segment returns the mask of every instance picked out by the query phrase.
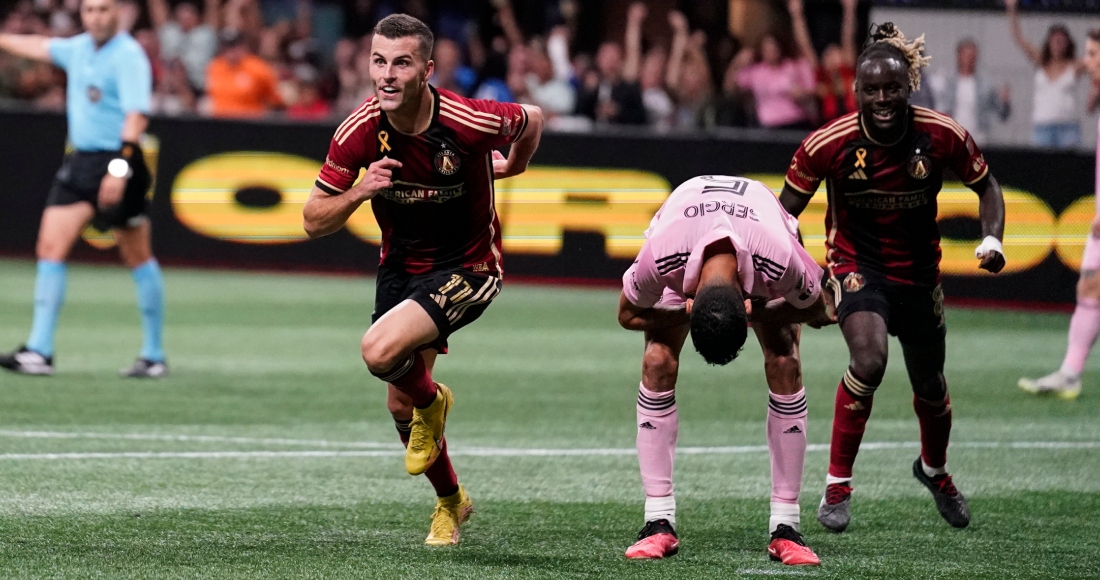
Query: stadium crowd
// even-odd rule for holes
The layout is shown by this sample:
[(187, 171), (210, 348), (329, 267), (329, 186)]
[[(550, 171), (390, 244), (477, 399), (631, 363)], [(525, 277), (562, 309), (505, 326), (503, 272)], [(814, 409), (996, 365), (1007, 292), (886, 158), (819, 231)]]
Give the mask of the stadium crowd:
[[(125, 16), (123, 25), (144, 47), (154, 65), (154, 114), (232, 117), (284, 116), (295, 120), (341, 119), (372, 93), (369, 71), (369, 26), (389, 13), (406, 11), (431, 23), (436, 34), (434, 84), (466, 96), (539, 105), (546, 112), (550, 128), (580, 130), (608, 124), (648, 125), (659, 130), (723, 127), (757, 127), (806, 131), (854, 110), (854, 62), (863, 31), (857, 24), (857, 0), (838, 0), (842, 15), (839, 34), (810, 29), (801, 0), (788, 0), (778, 27), (747, 44), (692, 10), (653, 13), (643, 1), (630, 4), (622, 26), (592, 26), (580, 1), (514, 0), (435, 2), (407, 0), (343, 2), (343, 38), (318, 39), (313, 2), (302, 0), (120, 0)], [(1071, 96), (1086, 79), (1069, 31), (1053, 26), (1041, 46), (1034, 46), (1020, 33), (1015, 0), (1008, 0), (1006, 9), (1017, 43), (1036, 67), (1036, 101), (1044, 104), (1032, 114), (1035, 145), (1076, 146), (1080, 141), (1079, 120), (1100, 104), (1100, 86), (1093, 86), (1088, 104)], [(959, 40), (956, 71), (936, 76), (913, 100), (955, 116), (982, 142), (993, 124), (1012, 114), (1010, 91), (981, 72), (974, 39)], [(22, 101), (57, 111), (64, 107), (64, 76), (57, 68), (0, 54), (0, 102)], [(0, 16), (0, 31), (67, 36), (79, 33), (78, 0), (20, 0)], [(622, 31), (602, 39), (590, 33), (606, 29)], [(271, 11), (275, 4), (292, 10)]]

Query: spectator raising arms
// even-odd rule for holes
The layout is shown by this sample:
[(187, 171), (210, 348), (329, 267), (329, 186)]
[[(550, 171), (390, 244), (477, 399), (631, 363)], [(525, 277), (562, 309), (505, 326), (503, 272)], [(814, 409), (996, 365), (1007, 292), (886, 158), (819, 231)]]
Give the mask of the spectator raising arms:
[(200, 15), (199, 5), (191, 1), (180, 2), (171, 11), (167, 0), (146, 0), (151, 22), (156, 29), (160, 45), (161, 57), (166, 62), (177, 58), (184, 64), (190, 84), (201, 92), (205, 89), (207, 67), (216, 54), (218, 42), (219, 12), (220, 8), (218, 0), (205, 0), (205, 11)]
[[(765, 128), (810, 130), (814, 128), (810, 111), (815, 84), (813, 61), (804, 54), (792, 55), (775, 34), (769, 33), (762, 38), (755, 54), (755, 63), (737, 70), (736, 81), (740, 87), (752, 93), (755, 99), (755, 109), (759, 124)], [(736, 62), (743, 62), (748, 59), (743, 53)], [(800, 11), (802, 2), (797, 2)]]
[(855, 79), (856, 41), (856, 11), (858, 0), (841, 0), (843, 14), (840, 45), (833, 43), (825, 47), (819, 60), (814, 50), (804, 13), (802, 0), (789, 0), (788, 9), (791, 17), (793, 32), (803, 58), (810, 60), (815, 69), (816, 93), (821, 123), (825, 123), (858, 109), (853, 87)]
[(666, 84), (671, 90), (677, 105), (673, 121), (675, 127), (690, 128), (699, 126), (702, 122), (702, 116), (711, 99), (711, 75), (705, 49), (706, 43), (706, 34), (701, 29), (689, 34), (688, 20), (685, 15), (678, 11), (673, 10), (668, 13), (669, 23), (673, 30), (673, 36), (666, 76)]
[(222, 53), (209, 64), (207, 80), (207, 93), (210, 99), (210, 114), (219, 117), (259, 117), (276, 108), (282, 108), (283, 103), (277, 91), (277, 77), (272, 67), (262, 59), (254, 55), (241, 33), (233, 29), (226, 29), (221, 33)]
[(1078, 146), (1081, 141), (1080, 121), (1083, 109), (1077, 98), (1078, 79), (1085, 71), (1084, 64), (1076, 59), (1076, 48), (1067, 28), (1060, 24), (1051, 25), (1042, 48), (1035, 47), (1023, 35), (1017, 10), (1018, 0), (1004, 0), (1014, 38), (1029, 60), (1037, 67), (1034, 78), (1035, 87), (1032, 120), (1033, 128), (1032, 143), (1040, 147), (1069, 148)]

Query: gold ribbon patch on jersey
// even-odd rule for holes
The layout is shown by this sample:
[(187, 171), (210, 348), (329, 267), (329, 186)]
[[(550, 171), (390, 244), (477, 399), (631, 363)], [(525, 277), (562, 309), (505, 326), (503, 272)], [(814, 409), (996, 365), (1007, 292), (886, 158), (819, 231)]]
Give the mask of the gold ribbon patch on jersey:
[(379, 153), (385, 153), (392, 150), (392, 148), (388, 142), (388, 132), (383, 130), (378, 132), (377, 136), (379, 143)]

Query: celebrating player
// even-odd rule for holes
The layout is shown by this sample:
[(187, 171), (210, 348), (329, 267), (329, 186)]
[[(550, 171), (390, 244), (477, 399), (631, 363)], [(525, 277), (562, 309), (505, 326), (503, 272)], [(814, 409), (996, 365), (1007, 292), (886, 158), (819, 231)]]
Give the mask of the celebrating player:
[(940, 514), (955, 528), (969, 525), (968, 505), (945, 468), (951, 421), (951, 404), (943, 373), (945, 358), (945, 326), (939, 268), (940, 252), (936, 198), (942, 186), (944, 169), (950, 169), (979, 196), (979, 212), (983, 239), (976, 252), (980, 268), (996, 274), (1006, 265), (1001, 242), (1004, 224), (1004, 204), (1001, 190), (971, 136), (950, 117), (909, 104), (909, 94), (919, 88), (921, 69), (929, 61), (923, 54), (923, 37), (910, 42), (889, 22), (877, 28), (857, 62), (856, 92), (861, 110), (838, 119), (805, 138), (789, 167), (780, 200), (793, 215), (800, 215), (821, 181), (826, 180), (829, 206), (826, 219), (829, 284), (837, 297), (837, 317), (850, 352), (850, 364), (837, 390), (826, 491), (818, 512), (818, 520), (828, 529), (840, 532), (849, 525), (852, 469), (872, 406), (874, 391), (881, 385), (887, 362), (888, 333), (899, 338), (914, 395), (914, 406), (920, 425), (921, 453), (913, 465), (913, 475), (931, 491)]
[[(1077, 288), (1077, 304), (1070, 322), (1068, 344), (1064, 359), (1059, 370), (1038, 379), (1020, 378), (1019, 387), (1034, 394), (1055, 394), (1063, 399), (1072, 400), (1077, 398), (1081, 389), (1081, 376), (1090, 351), (1100, 332), (1100, 278), (1097, 274), (1100, 269), (1100, 212), (1094, 218), (1081, 263), (1081, 273)], [(1089, 31), (1084, 62), (1095, 83), (1100, 84), (1100, 29)], [(1098, 144), (1097, 155), (1096, 189), (1097, 203), (1100, 209), (1100, 144)]]
[(0, 367), (23, 374), (49, 375), (54, 373), (54, 334), (64, 298), (67, 272), (65, 261), (77, 239), (89, 223), (101, 231), (113, 231), (122, 260), (132, 271), (142, 318), (144, 338), (140, 356), (132, 366), (120, 372), (125, 377), (163, 377), (168, 373), (161, 341), (163, 313), (163, 281), (159, 266), (152, 254), (146, 196), (151, 180), (139, 143), (146, 128), (152, 90), (150, 63), (140, 45), (127, 33), (119, 30), (119, 8), (117, 0), (82, 0), (80, 11), (85, 33), (66, 39), (27, 35), (0, 34), (0, 49), (24, 58), (51, 62), (67, 72), (67, 107), (69, 138), (74, 150), (66, 156), (48, 196), (39, 231), (36, 250), (38, 259), (33, 324), (28, 342), (13, 353), (0, 355)]
[[(678, 550), (672, 477), (678, 425), (675, 391), (680, 353), (689, 332), (697, 352), (710, 364), (724, 365), (734, 360), (745, 341), (749, 319), (763, 351), (770, 395), (767, 429), (772, 478), (769, 556), (790, 565), (817, 565), (820, 561), (799, 534), (799, 496), (806, 446), (807, 410), (799, 357), (800, 321), (820, 325), (832, 322), (820, 284), (822, 271), (797, 241), (797, 221), (780, 206), (773, 192), (761, 183), (738, 177), (704, 176), (686, 181), (671, 194), (653, 219), (638, 258), (624, 276), (618, 321), (625, 329), (645, 331), (642, 379), (637, 400), (637, 449), (645, 496), (645, 525), (625, 556), (636, 560), (673, 556)], [(771, 300), (745, 311), (745, 297)]]
[[(447, 386), (433, 382), (431, 374), (437, 353), (445, 352), (449, 335), (478, 318), (502, 289), (501, 232), (494, 206), (493, 180), (523, 173), (537, 147), (542, 129), (542, 113), (538, 107), (467, 99), (427, 84), (433, 72), (433, 34), (423, 22), (401, 13), (382, 19), (373, 30), (370, 72), (376, 93), (337, 129), (324, 164), (304, 210), (305, 229), (312, 238), (339, 231), (358, 207), (368, 200), (383, 234), (373, 323), (361, 341), (362, 357), (371, 373), (389, 384), (387, 403), (407, 452), (405, 462), (409, 474), (425, 474), (439, 496), (426, 543), (430, 545), (457, 544), (460, 527), (473, 511), (471, 500), (457, 479), (447, 452), (443, 428), (454, 399)], [(512, 144), (508, 158), (493, 153), (493, 148)], [(355, 184), (361, 168), (367, 168), (362, 180)]]

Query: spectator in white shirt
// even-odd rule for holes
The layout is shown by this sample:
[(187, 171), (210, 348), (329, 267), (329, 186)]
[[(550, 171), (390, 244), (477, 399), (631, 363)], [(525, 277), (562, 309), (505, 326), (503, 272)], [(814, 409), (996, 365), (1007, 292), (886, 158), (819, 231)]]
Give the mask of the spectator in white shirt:
[(937, 109), (953, 118), (967, 130), (979, 145), (987, 143), (994, 119), (1004, 122), (1011, 113), (1011, 105), (1009, 88), (1006, 84), (998, 90), (990, 79), (979, 71), (977, 67), (979, 55), (978, 46), (973, 38), (965, 38), (958, 43), (956, 52), (957, 60), (957, 71), (948, 77), (933, 78), (932, 83)]

